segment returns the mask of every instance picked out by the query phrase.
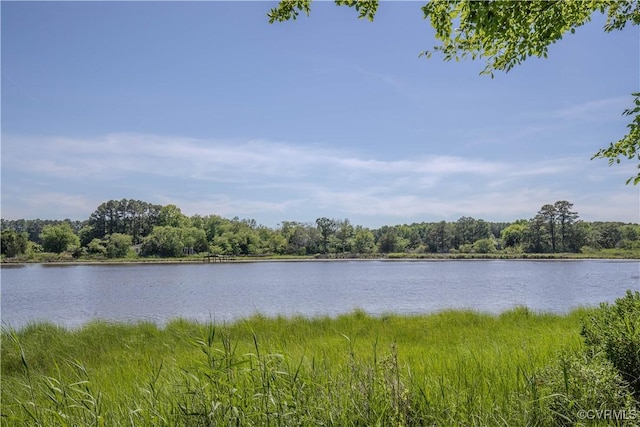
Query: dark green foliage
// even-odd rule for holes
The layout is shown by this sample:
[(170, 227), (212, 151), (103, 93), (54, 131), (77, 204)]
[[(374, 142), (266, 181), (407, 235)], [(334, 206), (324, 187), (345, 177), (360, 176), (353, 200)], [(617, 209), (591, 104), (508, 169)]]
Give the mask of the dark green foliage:
[(102, 240), (97, 238), (94, 238), (89, 242), (87, 246), (87, 250), (89, 255), (95, 255), (102, 256), (106, 255), (107, 250)]
[(375, 239), (373, 233), (368, 229), (366, 229), (358, 225), (355, 230), (355, 234), (353, 240), (353, 246), (352, 248), (355, 253), (362, 254), (369, 254), (373, 252), (375, 247)]
[(604, 303), (592, 315), (585, 319), (582, 334), (588, 347), (595, 353), (602, 352), (617, 370), (634, 391), (636, 398), (640, 400), (640, 292), (628, 290), (625, 297), (617, 299), (615, 304), (611, 305)]
[(44, 251), (48, 252), (59, 253), (64, 252), (68, 250), (77, 248), (80, 244), (79, 239), (74, 233), (71, 227), (68, 223), (63, 223), (59, 225), (48, 225), (44, 227), (40, 236), (40, 237)]
[[(616, 250), (605, 253), (607, 257), (633, 258), (640, 249), (640, 225), (617, 222), (582, 222), (567, 200), (545, 205), (531, 220), (521, 219), (513, 223), (496, 223), (464, 216), (454, 222), (425, 222), (388, 226), (372, 229), (353, 224), (347, 219), (318, 218), (313, 224), (285, 220), (276, 229), (258, 225), (254, 219), (228, 219), (215, 215), (186, 217), (176, 205), (158, 206), (143, 201), (124, 200), (104, 202), (85, 222), (29, 220), (2, 221), (3, 239), (3, 254), (17, 253), (19, 258), (36, 261), (64, 261), (54, 253), (66, 252), (77, 258), (86, 256), (91, 259), (120, 258), (127, 256), (132, 244), (140, 244), (142, 256), (177, 257), (208, 253), (239, 256), (317, 256), (346, 258), (383, 256), (397, 258), (443, 256), (483, 256), (528, 257), (527, 253), (582, 253), (586, 256), (593, 256), (605, 249)], [(13, 237), (26, 235), (21, 233), (28, 233), (30, 241), (26, 249), (11, 244)], [(31, 238), (34, 229), (46, 231), (37, 235), (37, 241)], [(67, 235), (69, 242), (60, 241), (60, 234)], [(39, 255), (43, 250), (49, 253), (45, 258)], [(42, 250), (35, 244), (43, 241)]]
[(159, 225), (159, 217), (162, 206), (149, 203), (138, 200), (131, 200), (123, 199), (119, 201), (113, 200), (102, 203), (91, 215), (86, 223), (87, 227), (85, 231), (86, 237), (83, 238), (83, 244), (86, 244), (94, 238), (103, 238), (110, 234), (117, 233), (127, 234), (131, 235), (134, 244), (140, 243), (142, 238), (150, 234), (154, 226)]
[[(270, 23), (287, 21), (291, 19), (296, 20), (300, 12), (304, 12), (308, 16), (310, 12), (311, 0), (282, 0), (276, 7), (271, 9), (267, 14)], [(335, 3), (340, 6), (344, 6), (353, 7), (358, 14), (358, 18), (365, 18), (372, 22), (377, 11), (378, 4), (378, 0), (335, 0)]]
[(28, 236), (26, 232), (17, 232), (13, 230), (2, 230), (0, 239), (1, 247), (1, 253), (9, 257), (13, 257), (24, 254), (27, 250), (28, 246)]
[(496, 252), (496, 247), (494, 239), (479, 239), (473, 244), (473, 248), (476, 253), (484, 254)]
[(593, 416), (596, 410), (614, 410), (620, 413), (632, 414), (636, 412), (635, 402), (627, 385), (610, 361), (602, 357), (591, 357), (586, 355), (562, 354), (555, 363), (541, 370), (533, 377), (529, 379), (534, 400), (532, 402), (532, 417), (537, 425), (570, 426), (578, 425), (585, 420), (586, 416)]
[(338, 226), (336, 220), (324, 217), (316, 219), (316, 223), (319, 231), (322, 237), (322, 243), (323, 253), (328, 253), (328, 245), (329, 237), (333, 235), (336, 231)]
[(582, 352), (569, 354), (563, 353), (555, 362), (542, 369), (536, 370), (533, 376), (528, 379), (529, 387), (523, 398), (529, 398), (533, 424), (561, 426), (588, 425), (634, 425), (640, 409), (640, 293), (628, 291), (626, 296), (618, 299), (611, 305), (603, 302), (598, 309), (589, 310), (584, 318), (581, 332), (586, 346)]
[(141, 249), (141, 255), (146, 256), (175, 257), (184, 255), (204, 252), (208, 252), (208, 244), (205, 231), (194, 227), (156, 226), (150, 235), (144, 239)]
[(119, 233), (114, 233), (109, 236), (107, 242), (106, 249), (106, 253), (109, 258), (122, 258), (126, 256), (132, 244), (132, 237), (128, 235)]
[(12, 230), (20, 233), (25, 232), (28, 236), (28, 240), (38, 244), (42, 244), (41, 235), (42, 231), (45, 226), (55, 226), (67, 223), (76, 234), (82, 227), (84, 223), (80, 221), (62, 220), (44, 220), (40, 219), (30, 220), (24, 219), (12, 220), (0, 219), (0, 228), (3, 230)]
[[(634, 159), (640, 160), (640, 148), (639, 144), (640, 138), (640, 92), (638, 93), (633, 93), (635, 108), (625, 110), (624, 115), (633, 116), (632, 122), (628, 125), (629, 133), (615, 143), (611, 143), (608, 148), (599, 150), (592, 158), (607, 158), (610, 165), (621, 163), (621, 158)], [(634, 176), (630, 177), (627, 181), (627, 184), (633, 182), (634, 186), (640, 183), (640, 171)], [(640, 15), (637, 9), (635, 14)], [(637, 167), (640, 169), (640, 162)]]
[(380, 237), (378, 241), (379, 247), (379, 251), (383, 253), (397, 252), (396, 243), (397, 245), (397, 235), (395, 229), (391, 227), (388, 227), (387, 231), (384, 232)]
[(145, 256), (177, 257), (183, 254), (184, 245), (180, 230), (179, 228), (168, 226), (157, 226), (150, 235), (146, 237), (142, 245), (141, 254)]

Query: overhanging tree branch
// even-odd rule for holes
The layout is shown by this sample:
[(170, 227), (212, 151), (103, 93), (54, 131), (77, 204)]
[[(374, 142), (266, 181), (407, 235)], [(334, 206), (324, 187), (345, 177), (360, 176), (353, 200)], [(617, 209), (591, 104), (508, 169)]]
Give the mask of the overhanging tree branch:
[[(631, 0), (597, 0), (583, 1), (573, 0), (529, 1), (495, 0), (489, 1), (453, 0), (432, 0), (421, 8), (424, 16), (435, 30), (436, 40), (440, 43), (429, 50), (422, 52), (421, 56), (431, 57), (433, 53), (440, 52), (445, 61), (465, 59), (484, 59), (486, 65), (481, 74), (493, 75), (495, 71), (507, 72), (531, 56), (547, 57), (548, 47), (590, 20), (593, 13), (600, 12), (607, 15), (604, 32), (624, 29), (627, 23), (640, 26), (640, 2)], [(639, 94), (634, 92), (636, 108), (624, 111), (624, 115), (635, 116), (629, 127), (629, 133), (617, 142), (597, 152), (592, 158), (609, 158), (609, 164), (620, 163), (623, 158), (640, 160), (640, 107)], [(310, 14), (311, 0), (281, 0), (277, 7), (268, 12), (269, 22), (295, 20), (301, 11)], [(356, 8), (360, 18), (374, 19), (378, 6), (378, 0), (335, 0), (336, 5)], [(640, 171), (636, 176), (629, 178), (627, 184), (633, 182), (635, 186), (640, 183)]]

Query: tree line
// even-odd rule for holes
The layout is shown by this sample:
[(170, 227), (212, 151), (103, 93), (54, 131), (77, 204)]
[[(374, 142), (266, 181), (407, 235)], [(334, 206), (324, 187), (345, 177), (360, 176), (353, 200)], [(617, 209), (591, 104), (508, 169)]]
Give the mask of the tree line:
[(582, 252), (609, 248), (640, 249), (640, 225), (617, 222), (586, 222), (581, 220), (569, 201), (561, 201), (543, 205), (531, 219), (521, 219), (511, 223), (487, 221), (464, 216), (455, 221), (426, 222), (389, 226), (372, 229), (353, 224), (347, 219), (320, 217), (313, 223), (284, 221), (275, 228), (258, 225), (254, 219), (224, 218), (218, 215), (186, 216), (177, 205), (159, 205), (137, 200), (122, 199), (104, 202), (84, 221), (25, 220), (1, 220), (1, 246), (4, 257), (32, 256), (38, 253), (67, 253), (75, 257), (104, 258), (120, 258), (130, 256), (153, 257), (177, 257), (196, 254), (240, 255), (367, 255), (397, 253), (419, 254), (424, 253), (535, 253)]

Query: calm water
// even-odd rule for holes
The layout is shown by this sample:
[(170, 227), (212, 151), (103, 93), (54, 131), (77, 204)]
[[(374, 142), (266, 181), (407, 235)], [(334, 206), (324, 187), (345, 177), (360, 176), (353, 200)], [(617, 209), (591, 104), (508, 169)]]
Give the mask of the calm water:
[(360, 308), (371, 314), (396, 313), (404, 314), (427, 313), (445, 309), (464, 308), (496, 313), (522, 304), (537, 311), (564, 312), (579, 306), (592, 306), (604, 301), (611, 302), (624, 295), (626, 289), (640, 290), (640, 262), (630, 261), (457, 261), (420, 261), (270, 262), (231, 264), (161, 265), (92, 265), (58, 266), (30, 265), (21, 268), (1, 268), (1, 318), (4, 325), (19, 327), (36, 320), (45, 320), (69, 327), (76, 327), (95, 318), (120, 321), (148, 320), (160, 324), (178, 317), (202, 321), (229, 321), (259, 313), (271, 316), (301, 314), (307, 316), (327, 315), (334, 316)]

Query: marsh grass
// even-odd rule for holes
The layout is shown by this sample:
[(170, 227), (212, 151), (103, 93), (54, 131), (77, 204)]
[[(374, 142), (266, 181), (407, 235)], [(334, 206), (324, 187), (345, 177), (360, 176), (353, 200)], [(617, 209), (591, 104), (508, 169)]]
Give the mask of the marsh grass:
[(159, 329), (155, 324), (113, 324), (94, 322), (72, 331), (45, 324), (32, 324), (18, 331), (2, 330), (2, 425), (80, 425), (84, 426), (229, 425), (364, 425), (534, 425), (540, 417), (535, 404), (544, 390), (536, 386), (535, 374), (563, 354), (576, 354), (583, 348), (580, 332), (582, 309), (563, 316), (535, 313), (520, 307), (497, 316), (465, 311), (448, 311), (422, 316), (387, 315), (374, 318), (360, 311), (333, 318), (278, 317), (270, 318), (258, 315), (230, 324), (200, 324), (178, 319)]

